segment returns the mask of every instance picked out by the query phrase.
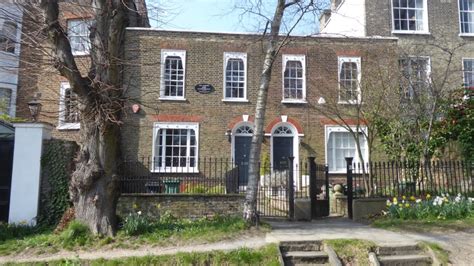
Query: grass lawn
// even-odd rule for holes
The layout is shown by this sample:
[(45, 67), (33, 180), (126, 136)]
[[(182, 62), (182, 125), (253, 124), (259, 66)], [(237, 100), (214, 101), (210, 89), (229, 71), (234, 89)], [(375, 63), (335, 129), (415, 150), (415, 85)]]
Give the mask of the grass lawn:
[(411, 219), (401, 220), (403, 219), (380, 218), (373, 221), (371, 225), (378, 228), (386, 229), (396, 231), (426, 232), (436, 232), (457, 231), (461, 231), (472, 230), (474, 227), (474, 216), (460, 219), (448, 219), (444, 220), (440, 219), (432, 218), (416, 219), (418, 220)]
[[(66, 265), (70, 266), (77, 265), (159, 265), (265, 265), (276, 266), (280, 265), (278, 258), (278, 248), (276, 244), (272, 244), (255, 250), (244, 248), (227, 252), (217, 251), (202, 253), (179, 253), (172, 255), (137, 257), (130, 257), (111, 260), (100, 259), (94, 260), (65, 260), (42, 262), (36, 262), (35, 265)], [(31, 263), (19, 264), (12, 263), (7, 265), (31, 265)]]
[(374, 250), (376, 246), (374, 242), (364, 240), (352, 239), (336, 239), (332, 240), (325, 240), (323, 241), (332, 247), (344, 265), (369, 265), (368, 252)]
[(201, 243), (207, 243), (236, 238), (243, 235), (257, 235), (267, 231), (269, 227), (264, 225), (257, 229), (249, 228), (242, 218), (235, 217), (218, 217), (210, 219), (200, 219), (195, 221), (175, 219), (170, 219), (153, 223), (137, 234), (128, 234), (123, 230), (119, 230), (117, 236), (113, 238), (92, 236), (86, 227), (78, 223), (72, 223), (66, 230), (59, 234), (55, 234), (51, 229), (45, 228), (12, 227), (5, 225), (0, 225), (0, 256), (28, 252), (28, 254), (36, 254), (53, 253), (63, 250), (88, 250), (120, 248), (138, 248), (145, 245), (156, 246), (187, 245)]
[(434, 243), (423, 241), (424, 242), (420, 242), (421, 247), (426, 251), (426, 250), (431, 249), (434, 253), (436, 257), (441, 264), (442, 265), (448, 265), (449, 263), (449, 255), (448, 251), (444, 250), (441, 246), (435, 243)]

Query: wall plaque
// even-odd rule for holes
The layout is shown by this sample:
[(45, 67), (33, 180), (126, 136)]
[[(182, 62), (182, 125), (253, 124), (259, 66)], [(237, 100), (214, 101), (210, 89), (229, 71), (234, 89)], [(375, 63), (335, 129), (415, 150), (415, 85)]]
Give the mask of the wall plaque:
[(195, 90), (199, 93), (204, 94), (208, 94), (213, 92), (214, 91), (214, 87), (210, 84), (199, 84), (195, 86)]

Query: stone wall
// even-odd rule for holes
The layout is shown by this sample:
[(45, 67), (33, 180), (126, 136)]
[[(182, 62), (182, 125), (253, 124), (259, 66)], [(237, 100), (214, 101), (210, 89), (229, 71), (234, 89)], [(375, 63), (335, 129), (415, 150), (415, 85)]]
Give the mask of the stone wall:
[(124, 217), (130, 213), (141, 211), (143, 213), (152, 216), (158, 217), (167, 211), (174, 216), (180, 218), (191, 218), (191, 219), (217, 215), (231, 216), (234, 215), (241, 215), (243, 210), (244, 195), (211, 195), (189, 194), (176, 194), (172, 195), (158, 194), (139, 194), (129, 195), (125, 194), (120, 197), (117, 206), (117, 214)]

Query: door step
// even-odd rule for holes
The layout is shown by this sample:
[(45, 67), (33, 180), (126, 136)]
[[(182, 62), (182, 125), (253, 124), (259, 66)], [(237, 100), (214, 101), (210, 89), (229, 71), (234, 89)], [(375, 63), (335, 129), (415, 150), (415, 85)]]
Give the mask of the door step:
[(400, 245), (384, 246), (380, 246), (376, 248), (376, 258), (378, 262), (381, 266), (425, 266), (433, 264), (433, 259), (428, 255), (424, 251), (420, 246), (415, 244), (416, 245)]

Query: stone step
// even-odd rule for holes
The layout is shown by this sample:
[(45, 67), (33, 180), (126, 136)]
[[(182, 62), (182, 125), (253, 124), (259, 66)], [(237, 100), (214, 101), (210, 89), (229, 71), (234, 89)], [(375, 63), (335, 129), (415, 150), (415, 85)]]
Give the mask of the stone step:
[(423, 253), (423, 251), (418, 245), (414, 244), (412, 245), (399, 245), (381, 246), (377, 247), (376, 252), (376, 254), (380, 256), (399, 255), (417, 255)]
[(423, 266), (432, 265), (432, 260), (430, 256), (424, 255), (393, 255), (391, 256), (378, 256), (378, 260), (381, 266)]
[(322, 243), (319, 241), (285, 241), (280, 243), (280, 248), (282, 252), (297, 251), (320, 251), (322, 247)]
[(321, 265), (328, 264), (329, 262), (329, 258), (327, 253), (322, 251), (289, 251), (282, 254), (285, 265)]

